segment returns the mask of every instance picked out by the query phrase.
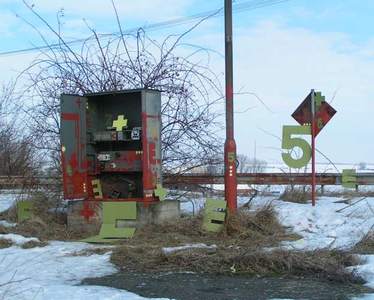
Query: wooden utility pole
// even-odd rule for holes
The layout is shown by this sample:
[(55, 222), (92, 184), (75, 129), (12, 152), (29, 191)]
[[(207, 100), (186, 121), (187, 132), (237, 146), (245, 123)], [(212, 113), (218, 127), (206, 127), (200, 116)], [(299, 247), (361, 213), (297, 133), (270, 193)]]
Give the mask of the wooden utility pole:
[(225, 70), (226, 92), (226, 139), (224, 149), (225, 175), (225, 198), (230, 212), (235, 213), (237, 209), (237, 192), (236, 147), (234, 136), (234, 126), (233, 103), (233, 54), (232, 31), (232, 0), (225, 0), (225, 7), (224, 5), (225, 13)]

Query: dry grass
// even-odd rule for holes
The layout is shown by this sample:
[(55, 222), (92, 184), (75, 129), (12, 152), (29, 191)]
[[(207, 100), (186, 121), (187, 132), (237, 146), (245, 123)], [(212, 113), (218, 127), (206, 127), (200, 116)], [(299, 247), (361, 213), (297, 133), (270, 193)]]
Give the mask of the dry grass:
[(0, 239), (0, 249), (2, 249), (10, 247), (14, 244), (13, 243), (11, 240), (5, 239)]
[(304, 187), (287, 187), (283, 193), (281, 194), (280, 199), (281, 200), (289, 202), (305, 204), (306, 203), (311, 199), (311, 195), (309, 189)]
[[(360, 283), (364, 282), (354, 273), (346, 270), (347, 266), (357, 265), (359, 263), (355, 257), (349, 253), (325, 250), (313, 251), (306, 252), (281, 250), (265, 251), (264, 248), (278, 246), (280, 241), (288, 239), (298, 239), (296, 235), (288, 234), (279, 222), (273, 207), (269, 205), (255, 212), (241, 211), (237, 214), (228, 218), (225, 230), (217, 234), (210, 234), (201, 230), (202, 217), (187, 218), (171, 223), (158, 226), (146, 227), (138, 231), (135, 237), (124, 244), (114, 249), (111, 258), (112, 262), (122, 269), (140, 272), (169, 272), (188, 271), (204, 273), (243, 275), (281, 275), (312, 276), (335, 281)], [(204, 249), (192, 249), (165, 254), (162, 251), (162, 247), (166, 247), (182, 245), (188, 243), (204, 243), (208, 245), (216, 244), (218, 248), (214, 251), (208, 251)]]
[(48, 245), (48, 243), (44, 241), (36, 241), (33, 240), (29, 241), (21, 245), (21, 248), (25, 249), (29, 249), (37, 247), (44, 247)]
[(360, 242), (356, 244), (354, 248), (351, 250), (355, 253), (364, 254), (374, 254), (374, 231), (370, 231), (362, 238)]
[(98, 255), (102, 255), (109, 252), (113, 250), (113, 247), (109, 246), (111, 247), (105, 247), (95, 248), (85, 249), (78, 251), (69, 254), (69, 256), (85, 256)]
[[(217, 234), (207, 233), (201, 230), (202, 216), (186, 218), (174, 223), (165, 224), (160, 226), (146, 227), (138, 231), (135, 237), (124, 244), (114, 249), (110, 260), (122, 269), (143, 272), (191, 271), (196, 272), (222, 274), (279, 275), (312, 276), (336, 281), (353, 282), (363, 282), (352, 272), (348, 272), (345, 267), (358, 264), (354, 256), (348, 253), (324, 250), (307, 252), (289, 251), (283, 250), (265, 251), (264, 248), (278, 246), (280, 241), (294, 239), (299, 237), (287, 233), (279, 223), (273, 208), (269, 205), (255, 212), (241, 211), (237, 214), (228, 218), (225, 230)], [(204, 249), (192, 249), (165, 254), (162, 251), (162, 247), (178, 246), (188, 243), (204, 243), (208, 245), (217, 244), (217, 251), (208, 251)]]
[[(112, 255), (112, 261), (118, 266), (124, 267), (125, 266), (134, 269), (145, 268), (143, 269), (162, 268), (163, 255), (161, 251), (162, 247), (171, 247), (194, 243), (204, 243), (208, 245), (214, 244), (218, 246), (219, 252), (224, 248), (223, 252), (231, 252), (235, 253), (244, 249), (254, 251), (260, 248), (267, 247), (277, 246), (280, 241), (294, 239), (296, 237), (292, 234), (288, 234), (278, 221), (274, 209), (269, 205), (255, 212), (250, 212), (242, 210), (235, 215), (228, 217), (225, 228), (221, 233), (210, 233), (202, 230), (202, 216), (189, 217), (155, 226), (147, 226), (138, 230), (134, 238), (128, 241), (115, 249)], [(201, 250), (194, 250), (191, 254), (193, 255), (201, 253), (205, 255), (207, 251)]]
[(324, 250), (309, 252), (302, 252), (281, 250), (271, 251), (255, 251), (244, 249), (240, 251), (232, 251), (232, 249), (221, 249), (214, 254), (207, 254), (195, 252), (176, 253), (172, 255), (164, 256), (159, 257), (158, 265), (166, 270), (173, 270), (201, 272), (225, 274), (258, 275), (263, 276), (278, 275), (311, 276), (341, 282), (347, 282), (362, 283), (362, 279), (352, 272), (347, 271), (345, 267), (358, 264), (352, 255), (342, 252), (333, 252)]
[(345, 267), (359, 264), (353, 255), (343, 252), (336, 252), (325, 250), (304, 252), (280, 250), (269, 251), (231, 247), (224, 248), (220, 247), (215, 252), (209, 251), (202, 250), (204, 249), (180, 251), (165, 255), (160, 248), (153, 246), (149, 248), (123, 247), (117, 248), (112, 255), (112, 262), (122, 269), (140, 272), (184, 272), (188, 271), (202, 273), (241, 275), (268, 276), (278, 276), (282, 275), (295, 276), (311, 276), (318, 278), (339, 282), (363, 283), (363, 280), (352, 271), (348, 271)]
[[(53, 212), (54, 206), (55, 204), (47, 198), (41, 193), (36, 193), (31, 195), (29, 201), (32, 201), (33, 205), (32, 213), (32, 217), (28, 220), (18, 223), (16, 227), (6, 228), (0, 228), (5, 233), (14, 233), (29, 237), (36, 237), (42, 241), (53, 240), (75, 240), (83, 237), (83, 233), (68, 230), (64, 217)], [(0, 218), (12, 222), (16, 222), (16, 205), (1, 214)]]

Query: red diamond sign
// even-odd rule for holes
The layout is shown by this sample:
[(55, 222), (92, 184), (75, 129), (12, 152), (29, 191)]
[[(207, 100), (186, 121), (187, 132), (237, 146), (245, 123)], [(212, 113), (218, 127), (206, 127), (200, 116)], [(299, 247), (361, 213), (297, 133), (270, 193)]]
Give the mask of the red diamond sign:
[[(315, 107), (316, 109), (315, 114), (316, 124), (315, 129), (314, 136), (317, 136), (324, 126), (329, 122), (331, 118), (335, 115), (336, 111), (332, 106), (325, 101), (325, 97), (319, 92), (314, 92)], [(312, 124), (312, 110), (311, 112), (312, 91), (295, 111), (291, 116), (301, 125)]]

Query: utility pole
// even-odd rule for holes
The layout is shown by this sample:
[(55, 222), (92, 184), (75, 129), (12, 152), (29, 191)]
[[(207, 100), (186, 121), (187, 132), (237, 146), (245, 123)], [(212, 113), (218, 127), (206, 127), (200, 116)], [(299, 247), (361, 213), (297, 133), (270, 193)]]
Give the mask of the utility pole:
[(232, 31), (232, 0), (225, 0), (224, 10), (225, 8), (225, 70), (226, 92), (226, 139), (224, 149), (225, 175), (225, 198), (230, 213), (235, 213), (237, 209), (237, 190), (236, 157), (236, 145), (234, 137), (234, 126), (233, 103), (233, 54)]
[(316, 202), (316, 173), (315, 160), (316, 162), (315, 156), (316, 148), (315, 144), (316, 136), (316, 111), (315, 92), (313, 88), (311, 91), (311, 116), (311, 134), (312, 154), (312, 185), (311, 183), (312, 191), (311, 190), (312, 198), (312, 206), (315, 206)]

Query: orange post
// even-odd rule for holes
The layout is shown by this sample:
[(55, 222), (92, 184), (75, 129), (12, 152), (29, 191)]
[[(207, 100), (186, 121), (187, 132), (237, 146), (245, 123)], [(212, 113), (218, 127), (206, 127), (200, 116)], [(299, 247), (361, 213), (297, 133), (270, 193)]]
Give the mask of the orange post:
[(313, 89), (311, 92), (311, 110), (312, 114), (311, 129), (311, 134), (312, 154), (312, 184), (311, 182), (312, 190), (311, 192), (312, 196), (312, 206), (316, 206), (316, 180), (315, 159), (315, 151), (316, 145), (315, 147), (316, 141), (316, 116), (315, 93)]
[(232, 34), (232, 0), (225, 0), (225, 70), (226, 92), (226, 139), (224, 149), (225, 177), (225, 197), (229, 211), (232, 213), (236, 212), (237, 208), (237, 185), (236, 162), (236, 144), (234, 138), (233, 101), (233, 57)]

